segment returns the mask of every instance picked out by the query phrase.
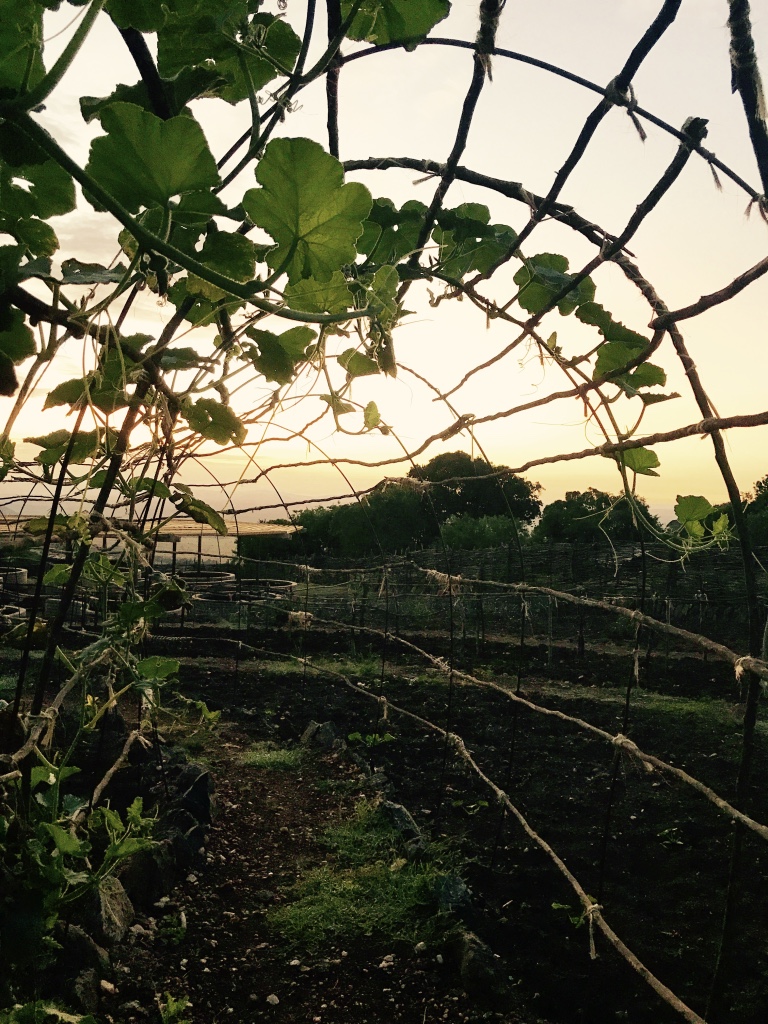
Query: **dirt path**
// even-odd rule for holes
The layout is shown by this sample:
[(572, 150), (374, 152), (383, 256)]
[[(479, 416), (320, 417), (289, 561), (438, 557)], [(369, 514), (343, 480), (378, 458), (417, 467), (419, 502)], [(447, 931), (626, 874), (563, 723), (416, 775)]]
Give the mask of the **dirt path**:
[(511, 1024), (533, 1024), (534, 1016), (524, 1018), (474, 1005), (436, 949), (394, 951), (369, 943), (354, 942), (313, 956), (287, 946), (266, 926), (266, 912), (286, 899), (283, 891), (304, 870), (322, 863), (328, 852), (317, 839), (324, 828), (348, 816), (359, 794), (359, 770), (343, 756), (310, 754), (297, 772), (244, 768), (238, 757), (252, 740), (243, 730), (231, 726), (219, 728), (204, 756), (215, 780), (217, 813), (208, 838), (204, 859), (152, 912), (152, 917), (139, 918), (116, 965), (115, 1011), (108, 1019), (119, 1024), (161, 1019), (153, 1005), (168, 992), (176, 999), (186, 995), (191, 1003), (175, 1020), (201, 1024), (226, 1021), (247, 1022), (267, 1019), (294, 1024), (374, 1024), (496, 1021)]

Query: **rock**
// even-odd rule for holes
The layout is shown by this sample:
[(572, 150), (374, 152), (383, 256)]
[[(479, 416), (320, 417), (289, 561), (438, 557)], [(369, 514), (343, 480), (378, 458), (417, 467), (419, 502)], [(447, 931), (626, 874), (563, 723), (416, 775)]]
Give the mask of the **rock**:
[(329, 751), (333, 749), (338, 749), (340, 741), (335, 728), (331, 722), (318, 723), (311, 720), (301, 737), (300, 742), (301, 746), (314, 746), (324, 751)]
[[(118, 876), (134, 906), (144, 910), (149, 910), (159, 898), (167, 893), (173, 886), (176, 876), (172, 843), (167, 838), (155, 843), (149, 848), (139, 851), (123, 862), (120, 867)], [(179, 843), (184, 840), (183, 834), (178, 832)]]
[(266, 1001), (269, 1005), (274, 1006), (278, 1006), (280, 1001), (278, 996), (274, 994), (271, 994), (266, 997)]
[(98, 972), (107, 972), (110, 968), (110, 958), (106, 950), (96, 943), (86, 931), (78, 925), (59, 922), (55, 928), (54, 937), (62, 948), (59, 956), (58, 965), (62, 972), (71, 976), (83, 968), (89, 968), (94, 969)]
[(493, 954), (492, 950), (473, 932), (463, 932), (458, 938), (458, 947), (459, 971), (462, 984), (468, 995), (485, 1004), (491, 1004), (504, 996), (507, 981), (501, 959)]
[(214, 788), (213, 782), (210, 772), (202, 770), (198, 765), (186, 765), (176, 782), (176, 788), (179, 793), (178, 802), (181, 807), (192, 815), (198, 823), (210, 824), (212, 817), (212, 795)]
[(378, 805), (378, 810), (388, 823), (392, 825), (399, 833), (408, 839), (416, 839), (421, 838), (421, 831), (408, 810), (403, 805), (387, 800), (381, 800)]
[(457, 875), (443, 875), (436, 879), (434, 886), (434, 894), (441, 911), (457, 913), (471, 906), (471, 892), (462, 879)]
[(422, 834), (408, 841), (405, 845), (405, 851), (407, 859), (412, 862), (417, 863), (424, 861), (427, 857), (429, 852), (428, 842)]
[(82, 910), (82, 922), (98, 941), (110, 946), (120, 942), (125, 936), (134, 918), (134, 909), (120, 880), (112, 875), (101, 879), (98, 888), (84, 898)]
[(87, 1013), (94, 1013), (98, 1010), (100, 986), (97, 972), (93, 968), (89, 968), (79, 974), (74, 981), (73, 994), (80, 1008)]

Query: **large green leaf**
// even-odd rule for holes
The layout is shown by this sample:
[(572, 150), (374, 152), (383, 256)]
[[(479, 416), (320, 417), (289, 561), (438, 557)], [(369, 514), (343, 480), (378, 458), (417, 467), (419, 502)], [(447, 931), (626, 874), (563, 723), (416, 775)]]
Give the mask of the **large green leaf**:
[(25, 322), (24, 314), (19, 310), (0, 302), (0, 396), (11, 396), (17, 391), (18, 383), (14, 367), (35, 353), (34, 335)]
[[(174, 115), (181, 114), (191, 100), (204, 97), (213, 97), (227, 83), (212, 68), (204, 67), (184, 68), (175, 78), (161, 80), (165, 97), (170, 111)], [(83, 118), (87, 122), (98, 116), (103, 108), (115, 102), (127, 102), (137, 105), (155, 114), (154, 105), (144, 81), (140, 81), (132, 85), (118, 84), (112, 93), (105, 97), (84, 96), (80, 98), (80, 107)]]
[(286, 385), (294, 376), (297, 364), (303, 360), (307, 349), (316, 337), (316, 332), (309, 327), (297, 326), (279, 335), (266, 331), (255, 329), (247, 329), (246, 334), (256, 345), (247, 347), (244, 351), (254, 366), (267, 380)]
[[(212, 269), (235, 281), (244, 282), (251, 280), (254, 274), (256, 258), (256, 248), (253, 243), (243, 235), (236, 232), (226, 232), (216, 231), (206, 237), (202, 250), (198, 255), (200, 261)], [(187, 282), (187, 289), (190, 295), (198, 295), (211, 301), (215, 301), (225, 298), (227, 293), (191, 274)]]
[(36, 353), (34, 337), (30, 328), (26, 326), (24, 315), (20, 310), (8, 307), (0, 307), (0, 352), (17, 365)]
[(437, 224), (431, 236), (439, 245), (438, 270), (449, 277), (460, 279), (472, 271), (485, 272), (514, 247), (517, 236), (513, 229), (505, 225), (490, 225), (490, 212), (486, 206), (474, 203), (466, 203), (452, 210), (444, 210), (437, 216)]
[(17, 94), (25, 81), (28, 87), (33, 87), (42, 79), (45, 70), (42, 62), (44, 5), (33, 0), (0, 0), (0, 97), (12, 96)]
[[(543, 253), (534, 256), (527, 260), (514, 276), (514, 281), (521, 289), (518, 301), (521, 307), (532, 314), (538, 314), (545, 310), (562, 290), (573, 282), (574, 276), (567, 273), (569, 264), (567, 258), (559, 254)], [(594, 302), (595, 286), (589, 277), (582, 281), (566, 296), (557, 303), (557, 308), (562, 315), (568, 315), (582, 304)]]
[(190, 117), (178, 116), (165, 121), (133, 104), (117, 102), (101, 110), (99, 117), (107, 134), (94, 140), (91, 147), (87, 170), (108, 192), (131, 212), (138, 212), (142, 207), (164, 206), (176, 195), (208, 189), (219, 183), (218, 171), (201, 127)]
[(268, 144), (255, 174), (262, 188), (249, 190), (243, 198), (243, 206), (254, 223), (268, 232), (277, 244), (266, 256), (270, 268), (286, 270), (291, 284), (303, 278), (313, 278), (320, 282), (329, 281), (336, 270), (354, 261), (356, 254), (355, 242), (362, 232), (362, 223), (370, 211), (372, 201), (368, 190), (359, 183), (344, 183), (342, 165), (318, 144), (307, 138), (275, 139)]
[(710, 502), (705, 497), (692, 495), (682, 496), (678, 495), (674, 511), (679, 522), (687, 529), (690, 524), (698, 523), (704, 520), (716, 511)]
[(140, 660), (136, 666), (137, 670), (142, 677), (150, 679), (165, 680), (178, 674), (180, 667), (180, 662), (176, 659), (156, 655)]
[(73, 180), (68, 173), (52, 160), (13, 168), (0, 162), (0, 217), (13, 221), (23, 218), (37, 217), (46, 219), (52, 216), (66, 214), (75, 208), (76, 198)]
[(59, 243), (56, 234), (49, 224), (37, 218), (30, 218), (20, 219), (14, 222), (4, 222), (4, 218), (0, 217), (0, 227), (6, 230), (29, 250), (35, 256), (52, 257), (59, 247)]
[[(424, 37), (434, 26), (448, 15), (451, 6), (448, 0), (364, 0), (347, 32), (348, 38), (380, 44), (395, 42), (407, 42), (414, 44)], [(342, 15), (346, 18), (352, 10), (352, 0), (342, 0)]]
[(370, 212), (364, 223), (363, 232), (357, 244), (358, 251), (369, 257), (369, 262), (375, 265), (387, 263), (396, 263), (411, 253), (415, 248), (424, 220), (427, 208), (424, 204), (416, 200), (409, 200), (398, 211), (390, 199), (379, 198), (374, 201)]
[(188, 403), (183, 406), (182, 412), (190, 427), (204, 437), (222, 445), (234, 444), (241, 445), (245, 439), (247, 434), (246, 428), (230, 408), (213, 399), (207, 398), (200, 398), (194, 404)]
[(285, 298), (291, 309), (308, 312), (339, 313), (348, 310), (353, 304), (353, 298), (343, 274), (339, 271), (335, 271), (327, 282), (319, 282), (311, 278), (301, 279), (285, 289)]
[(254, 7), (245, 0), (171, 0), (167, 5), (167, 19), (158, 34), (158, 69), (165, 78), (173, 78), (185, 69), (204, 66), (215, 72), (223, 83), (214, 89), (216, 95), (230, 103), (236, 103), (248, 97), (250, 83), (257, 92), (279, 75), (281, 68), (291, 71), (302, 43), (286, 20), (267, 13), (248, 14)]
[[(62, 429), (40, 437), (25, 437), (25, 442), (33, 444), (43, 449), (36, 457), (36, 461), (42, 465), (49, 466), (56, 464), (66, 453), (70, 440), (71, 435), (69, 431)], [(98, 430), (87, 432), (80, 432), (76, 437), (69, 460), (71, 464), (83, 464), (95, 455), (101, 447), (101, 438)]]
[(111, 413), (126, 406), (129, 400), (125, 390), (126, 383), (130, 383), (130, 373), (135, 364), (125, 353), (110, 351), (107, 356), (100, 370), (88, 373), (85, 378), (78, 378), (65, 381), (48, 393), (43, 409), (67, 404), (73, 406), (85, 400), (105, 413)]
[(166, 19), (166, 6), (156, 0), (108, 0), (107, 9), (115, 23), (121, 28), (133, 28), (143, 33), (156, 32), (163, 27)]

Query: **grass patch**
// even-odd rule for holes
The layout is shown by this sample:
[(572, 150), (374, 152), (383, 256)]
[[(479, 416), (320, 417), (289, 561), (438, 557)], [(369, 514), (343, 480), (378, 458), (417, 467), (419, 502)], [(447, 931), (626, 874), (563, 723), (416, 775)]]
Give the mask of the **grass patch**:
[(17, 682), (17, 677), (9, 674), (0, 675), (0, 698), (8, 700), (15, 693)]
[(439, 910), (440, 885), (450, 874), (450, 856), (445, 847), (433, 846), (428, 857), (413, 861), (406, 860), (401, 836), (369, 801), (360, 801), (351, 819), (325, 831), (323, 841), (331, 853), (329, 863), (312, 870), (286, 892), (290, 902), (272, 911), (268, 918), (270, 926), (292, 945), (311, 951), (326, 947), (330, 943), (369, 939), (382, 946), (397, 942), (435, 941), (452, 923), (452, 916)]
[(299, 747), (290, 749), (278, 747), (266, 740), (255, 744), (240, 756), (240, 762), (246, 766), (270, 770), (283, 771), (297, 770), (301, 765), (304, 753)]

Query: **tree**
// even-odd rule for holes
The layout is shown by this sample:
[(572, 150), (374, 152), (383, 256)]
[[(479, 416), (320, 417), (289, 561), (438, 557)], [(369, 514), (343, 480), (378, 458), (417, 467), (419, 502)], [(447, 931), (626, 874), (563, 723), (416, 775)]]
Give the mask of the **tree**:
[(442, 526), (442, 538), (447, 548), (471, 550), (498, 547), (515, 541), (516, 525), (509, 516), (484, 516), (479, 518), (464, 515), (450, 517)]
[[(592, 543), (605, 540), (606, 536), (617, 542), (636, 540), (638, 533), (632, 505), (625, 495), (612, 495), (592, 487), (583, 492), (571, 491), (566, 493), (565, 499), (560, 499), (545, 506), (540, 520), (533, 530), (532, 540), (540, 542)], [(642, 515), (661, 531), (661, 524), (642, 499), (636, 497), (632, 499), (640, 508)]]
[(435, 456), (424, 466), (413, 466), (407, 477), (432, 483), (428, 493), (438, 521), (442, 523), (452, 516), (468, 516), (479, 518), (490, 516), (510, 516), (524, 523), (529, 523), (536, 519), (541, 511), (542, 503), (538, 496), (542, 487), (513, 474), (504, 466), (494, 466), (480, 458), (473, 458), (464, 452), (456, 451)]

